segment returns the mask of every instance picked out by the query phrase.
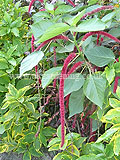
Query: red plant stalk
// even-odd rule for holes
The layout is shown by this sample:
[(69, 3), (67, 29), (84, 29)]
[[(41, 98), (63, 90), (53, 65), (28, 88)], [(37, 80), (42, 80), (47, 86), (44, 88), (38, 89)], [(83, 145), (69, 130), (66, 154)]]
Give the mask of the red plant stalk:
[(75, 4), (70, 0), (66, 0), (74, 7), (75, 7)]
[(120, 43), (120, 40), (108, 33), (103, 31), (96, 31), (94, 32), (90, 32), (85, 34), (82, 39), (81, 41), (85, 41), (89, 36), (97, 34), (101, 35), (105, 35), (104, 36), (109, 38), (119, 43)]
[(48, 43), (53, 40), (61, 39), (64, 40), (68, 41), (69, 40), (68, 37), (61, 35), (57, 35), (59, 36), (56, 36), (41, 43), (35, 51), (37, 51), (41, 49), (43, 47)]
[[(34, 48), (34, 43), (35, 39), (33, 34), (32, 36), (31, 43), (31, 49), (33, 53), (35, 49)], [(35, 67), (36, 77), (38, 76), (38, 72), (37, 74), (38, 70), (38, 66), (37, 65)], [(41, 80), (39, 76), (39, 84), (41, 84)]]
[(120, 76), (116, 76), (118, 77), (115, 77), (115, 81), (113, 91), (113, 93), (116, 93), (117, 88), (118, 84), (118, 80), (120, 79)]
[(80, 20), (84, 19), (86, 17), (98, 12), (102, 10), (106, 10), (113, 9), (115, 7), (113, 6), (103, 6), (101, 7), (96, 9), (83, 15)]
[(73, 130), (75, 128), (76, 124), (77, 115), (75, 115), (74, 118), (72, 126)]
[(67, 71), (67, 67), (70, 62), (74, 57), (75, 59), (76, 54), (74, 53), (72, 53), (65, 59), (61, 73), (60, 82), (59, 97), (60, 109), (60, 113), (61, 127), (61, 148), (64, 144), (65, 136), (64, 128), (65, 124), (65, 118), (64, 103), (64, 75), (65, 75)]
[(64, 81), (65, 79), (66, 78), (75, 71), (78, 66), (78, 64), (80, 65), (84, 62), (77, 63), (77, 65), (74, 64), (74, 65), (69, 72), (68, 72), (66, 77), (64, 78), (64, 75), (66, 75), (67, 69), (67, 67), (70, 61), (74, 58), (75, 58), (76, 54), (74, 53), (73, 53), (69, 55), (64, 62), (63, 68), (61, 72), (60, 83), (59, 95), (60, 109), (61, 123), (61, 138), (62, 136), (61, 140), (62, 138), (61, 144), (61, 148), (64, 144), (64, 141), (65, 135), (64, 131), (65, 119), (64, 103)]
[(65, 97), (66, 105), (67, 110), (69, 107), (69, 99), (71, 94), (70, 94)]
[(101, 37), (100, 42), (100, 46), (101, 46), (104, 39), (105, 38)]
[(99, 45), (99, 41), (100, 35), (98, 33), (97, 38), (97, 47)]
[[(29, 5), (28, 11), (29, 13), (33, 4), (36, 0), (31, 0), (30, 4)], [(40, 1), (42, 4), (43, 2), (43, 0), (37, 0)]]
[[(58, 66), (57, 65), (56, 58), (56, 47), (53, 48), (54, 52), (54, 67)], [(56, 88), (56, 83), (57, 79), (55, 78), (53, 83), (53, 87)]]

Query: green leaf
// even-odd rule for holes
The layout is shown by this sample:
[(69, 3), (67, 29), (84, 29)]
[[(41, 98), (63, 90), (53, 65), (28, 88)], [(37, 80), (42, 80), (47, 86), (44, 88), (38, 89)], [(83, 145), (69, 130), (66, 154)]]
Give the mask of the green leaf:
[(0, 69), (7, 69), (8, 67), (8, 63), (4, 58), (0, 58)]
[(31, 132), (26, 135), (25, 136), (23, 142), (28, 144), (33, 142), (34, 140), (35, 133)]
[(101, 20), (106, 23), (106, 22), (111, 21), (113, 17), (114, 17), (116, 13), (114, 12), (112, 12), (104, 16)]
[(104, 30), (106, 25), (105, 26), (105, 22), (104, 24), (100, 19), (96, 18), (91, 18), (93, 19), (86, 20), (82, 22), (76, 27), (71, 27), (70, 30), (76, 32), (84, 32), (97, 31)]
[(97, 143), (98, 143), (104, 140), (109, 138), (111, 136), (118, 130), (120, 126), (119, 125), (115, 125), (117, 126), (114, 126), (109, 129), (103, 134), (100, 136), (96, 142)]
[(53, 159), (54, 160), (63, 160), (61, 159), (67, 160), (71, 160), (73, 157), (70, 155), (65, 154), (65, 152), (63, 155), (63, 151), (62, 153), (58, 153)]
[(104, 117), (109, 120), (110, 120), (116, 117), (120, 117), (120, 106), (119, 108), (111, 109), (110, 109)]
[(73, 73), (75, 74), (71, 74), (68, 78), (65, 79), (64, 86), (64, 97), (73, 92), (73, 91), (77, 91), (78, 90), (83, 86), (84, 82), (84, 77), (79, 73)]
[(70, 145), (72, 146), (69, 146), (66, 150), (71, 153), (71, 154), (76, 156), (79, 157), (80, 153), (80, 152), (75, 145)]
[(106, 157), (111, 158), (115, 155), (114, 154), (113, 150), (114, 146), (113, 141), (112, 142), (106, 145), (105, 152)]
[(49, 85), (60, 73), (62, 69), (62, 67), (54, 67), (50, 69), (43, 74), (42, 79), (42, 85), (43, 89)]
[(36, 151), (34, 147), (33, 146), (29, 148), (30, 153), (34, 156), (39, 158), (40, 156), (44, 156), (43, 155), (40, 151)]
[(90, 62), (97, 66), (102, 67), (115, 60), (115, 57), (113, 51), (108, 48), (102, 46), (99, 46), (95, 47), (86, 51), (85, 52), (86, 57), (87, 57)]
[[(57, 129), (57, 135), (60, 139), (61, 137), (61, 124)], [(64, 131), (66, 135), (66, 127), (64, 127)]]
[(11, 31), (16, 37), (19, 37), (19, 29), (15, 27), (16, 28), (12, 28)]
[(118, 136), (115, 136), (114, 143), (114, 151), (115, 155), (117, 155), (118, 156), (120, 152), (120, 135), (116, 135)]
[(73, 9), (73, 7), (68, 5), (62, 4), (64, 5), (60, 5), (56, 8), (55, 13), (55, 15), (68, 13), (69, 12)]
[(56, 145), (52, 145), (48, 150), (48, 151), (52, 151), (59, 150), (59, 144), (54, 144)]
[(35, 149), (35, 150), (39, 151), (39, 150), (41, 147), (41, 143), (39, 137), (35, 138), (35, 139), (33, 144)]
[[(28, 86), (25, 87), (18, 90), (17, 98), (22, 98), (20, 97), (24, 96), (24, 94), (31, 88)], [(23, 80), (23, 82), (24, 82), (24, 81)]]
[(109, 98), (110, 107), (111, 105), (113, 108), (117, 108), (120, 107), (120, 101), (114, 98)]
[(25, 102), (26, 108), (29, 109), (30, 112), (34, 113), (35, 112), (35, 108), (33, 103), (29, 102)]
[(21, 63), (20, 70), (20, 75), (21, 77), (24, 72), (25, 74), (25, 72), (30, 70), (37, 65), (42, 58), (43, 58), (44, 54), (42, 51), (36, 51), (38, 52), (34, 52), (30, 54), (26, 57), (25, 57)]
[(52, 4), (46, 3), (45, 6), (45, 8), (49, 13), (54, 14), (54, 5)]
[(80, 12), (78, 12), (78, 14), (74, 17), (72, 19), (72, 24), (70, 25), (74, 26), (79, 22), (81, 17), (85, 14), (85, 9)]
[(8, 88), (9, 92), (12, 96), (16, 97), (18, 92), (16, 88), (11, 84), (9, 84)]
[(16, 20), (11, 23), (10, 27), (12, 28), (17, 27), (21, 27), (22, 23), (22, 18), (20, 17), (19, 16)]
[(25, 152), (23, 156), (23, 160), (31, 160), (31, 154), (28, 150), (27, 152)]
[(89, 75), (85, 82), (83, 87), (84, 93), (88, 99), (97, 105), (98, 105), (101, 109), (104, 101), (104, 96), (106, 85), (106, 80), (100, 75), (96, 76), (98, 75)]
[(12, 20), (10, 15), (5, 11), (4, 16), (4, 20), (8, 23), (10, 24)]
[(38, 41), (38, 43), (45, 41), (58, 35), (61, 34), (66, 31), (70, 28), (67, 24), (63, 23), (57, 23), (53, 25), (48, 28), (43, 35)]
[(22, 94), (20, 93), (23, 92), (24, 89), (23, 88), (34, 83), (34, 80), (27, 78), (23, 78), (25, 79), (21, 79), (17, 82), (16, 87), (17, 89), (21, 89), (23, 90), (19, 90), (18, 93)]
[(117, 88), (116, 93), (119, 99), (120, 99), (120, 87), (118, 85)]
[(0, 124), (0, 134), (2, 134), (6, 131), (5, 130), (4, 124)]
[(47, 29), (55, 23), (51, 22), (53, 21), (47, 20), (42, 21), (44, 20), (40, 21), (36, 22), (38, 23), (34, 23), (31, 25), (32, 33), (34, 34), (35, 38), (36, 39), (40, 37), (40, 36), (44, 34)]
[(56, 51), (57, 53), (61, 53), (72, 52), (74, 49), (74, 44), (68, 44), (70, 45), (66, 45), (62, 47), (60, 46), (61, 47), (57, 47)]
[(105, 69), (106, 77), (109, 83), (110, 85), (114, 79), (115, 75), (115, 69), (114, 68), (110, 68), (106, 67)]
[(86, 155), (80, 156), (81, 157), (75, 160), (98, 160), (98, 159), (95, 154), (88, 154), (90, 155)]
[(76, 114), (81, 113), (83, 111), (83, 107), (84, 99), (83, 89), (82, 88), (77, 91), (72, 92), (71, 96), (70, 94), (69, 107), (69, 118)]
[(58, 137), (54, 138), (51, 140), (50, 141), (47, 147), (50, 147), (55, 144), (59, 142), (60, 143), (61, 142), (61, 138), (56, 138)]

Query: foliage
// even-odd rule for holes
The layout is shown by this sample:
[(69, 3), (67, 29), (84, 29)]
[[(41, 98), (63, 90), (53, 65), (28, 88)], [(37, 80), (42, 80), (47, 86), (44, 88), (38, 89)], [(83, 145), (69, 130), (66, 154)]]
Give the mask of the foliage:
[[(0, 153), (4, 152), (15, 151), (19, 153), (23, 153), (23, 160), (31, 160), (31, 155), (38, 157), (42, 156), (42, 147), (49, 148), (48, 151), (61, 151), (54, 156), (54, 160), (64, 159), (87, 160), (87, 159), (112, 160), (120, 159), (120, 151), (119, 147), (120, 135), (120, 92), (119, 75), (120, 71), (119, 48), (120, 27), (119, 23), (120, 19), (120, 8), (118, 2), (107, 3), (100, 1), (93, 0), (87, 1), (87, 5), (81, 2), (75, 6), (71, 0), (67, 0), (72, 6), (62, 1), (58, 1), (51, 3), (46, 1), (42, 4), (39, 12), (35, 13), (31, 8), (34, 0), (30, 2), (29, 9), (30, 15), (32, 12), (32, 24), (30, 17), (25, 20), (23, 14), (27, 11), (28, 7), (20, 7), (20, 2), (16, 3), (14, 9), (12, 4), (5, 0), (0, 1), (1, 15), (0, 45), (1, 49), (0, 54), (0, 71), (1, 75), (0, 84), (1, 104), (0, 115), (0, 132), (1, 136), (0, 147)], [(23, 54), (30, 49), (30, 43), (29, 41), (31, 33), (33, 33), (31, 43), (32, 53), (24, 57)], [(24, 79), (22, 76), (26, 73), (36, 74), (33, 79), (28, 78)], [(56, 116), (58, 121), (53, 127), (51, 122)], [(59, 125), (58, 108), (60, 108), (60, 120), (61, 124), (57, 129), (57, 125)], [(11, 78), (10, 75), (20, 73), (20, 77)], [(28, 40), (28, 45), (25, 44)], [(35, 66), (35, 71), (33, 70)]]

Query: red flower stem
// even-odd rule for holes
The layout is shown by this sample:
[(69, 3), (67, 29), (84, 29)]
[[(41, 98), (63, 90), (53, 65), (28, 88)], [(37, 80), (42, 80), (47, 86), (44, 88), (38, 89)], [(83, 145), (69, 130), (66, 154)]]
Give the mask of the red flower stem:
[(97, 47), (99, 45), (99, 41), (100, 35), (98, 33), (97, 38)]
[(85, 62), (82, 61), (75, 63), (69, 71), (68, 70), (67, 77), (71, 74), (79, 67), (81, 67), (81, 65)]
[(43, 47), (48, 43), (53, 40), (61, 39), (64, 40), (68, 41), (69, 40), (68, 37), (61, 35), (57, 35), (59, 36), (56, 36), (52, 38), (41, 43), (35, 51), (37, 51), (41, 49)]
[(80, 20), (84, 19), (86, 17), (98, 12), (102, 10), (106, 10), (113, 9), (115, 7), (113, 6), (103, 6), (101, 7), (96, 9), (83, 15)]
[(81, 41), (85, 41), (89, 36), (97, 34), (101, 35), (105, 35), (104, 36), (109, 38), (119, 43), (120, 43), (120, 40), (108, 33), (103, 31), (96, 31), (94, 32), (90, 32), (85, 34), (82, 39)]
[(74, 7), (75, 7), (75, 4), (70, 0), (66, 0)]
[(69, 99), (71, 94), (70, 94), (65, 97), (66, 105), (67, 110), (69, 107)]
[(77, 115), (75, 115), (74, 118), (73, 122), (72, 127), (74, 130), (76, 123)]
[[(36, 0), (31, 0), (31, 1), (29, 5), (28, 12), (30, 13), (31, 8), (33, 4)], [(43, 2), (43, 0), (37, 0), (40, 1), (42, 4)]]
[(113, 91), (113, 93), (116, 93), (117, 88), (118, 84), (118, 80), (120, 79), (120, 76), (116, 76), (118, 77), (115, 77), (115, 81)]
[[(56, 58), (56, 47), (53, 48), (54, 52), (54, 67), (58, 66), (57, 65)], [(53, 87), (56, 88), (56, 83), (57, 79), (55, 78), (53, 83)]]
[(100, 46), (101, 46), (104, 39), (105, 38), (101, 37), (100, 42)]
[(64, 128), (65, 124), (65, 118), (64, 103), (64, 75), (65, 75), (67, 71), (67, 67), (70, 62), (74, 57), (75, 59), (76, 54), (74, 53), (72, 53), (65, 59), (61, 73), (60, 81), (59, 96), (60, 109), (60, 113), (61, 127), (61, 148), (64, 144), (65, 136)]

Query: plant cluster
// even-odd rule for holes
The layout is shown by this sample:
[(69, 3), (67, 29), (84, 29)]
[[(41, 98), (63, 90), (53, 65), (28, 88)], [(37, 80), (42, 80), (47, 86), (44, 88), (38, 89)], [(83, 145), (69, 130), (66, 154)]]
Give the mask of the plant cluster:
[[(49, 148), (48, 151), (57, 151), (53, 159), (56, 160), (62, 159), (71, 160), (85, 160), (89, 159), (100, 160), (120, 160), (120, 150), (119, 146), (120, 134), (120, 89), (119, 85), (120, 61), (119, 57), (120, 33), (120, 9), (118, 1), (104, 3), (104, 1), (92, 0), (87, 1), (87, 4), (82, 2), (73, 4), (73, 1), (69, 0), (67, 2), (59, 1), (54, 1), (50, 2), (39, 0), (40, 8), (36, 14), (31, 5), (37, 1), (31, 0), (28, 9), (29, 16), (32, 16), (32, 22), (30, 17), (24, 22), (20, 16), (24, 13), (24, 9), (18, 7), (21, 11), (11, 8), (6, 10), (10, 12), (2, 12), (3, 16), (3, 20), (0, 25), (4, 28), (0, 31), (2, 51), (6, 46), (10, 48), (6, 54), (3, 54), (4, 51), (0, 54), (1, 60), (0, 66), (5, 67), (0, 69), (6, 73), (18, 73), (18, 68), (20, 63), (20, 77), (9, 81), (5, 84), (1, 83), (5, 89), (1, 94), (2, 99), (1, 104), (1, 123), (0, 127), (1, 139), (1, 152), (9, 151), (13, 150), (19, 153), (24, 153), (23, 160), (31, 160), (31, 155), (40, 157), (42, 154), (42, 146)], [(31, 35), (31, 53), (24, 57), (16, 50), (22, 46), (23, 54), (26, 50), (26, 35), (29, 40), (29, 35)], [(25, 79), (22, 77), (26, 72), (32, 75), (36, 75), (34, 79)], [(16, 17), (16, 12), (22, 14), (14, 21), (14, 13)], [(52, 125), (53, 118), (57, 120), (56, 125)], [(29, 25), (29, 34), (26, 33), (26, 26)], [(6, 1), (2, 0), (6, 5)], [(18, 43), (18, 39), (22, 44)], [(29, 46), (26, 51), (29, 51)], [(13, 46), (17, 43), (19, 45)], [(8, 61), (10, 57), (12, 60)], [(3, 42), (5, 38), (6, 42)], [(18, 57), (18, 63), (16, 62)], [(60, 110), (60, 119), (59, 115)]]

